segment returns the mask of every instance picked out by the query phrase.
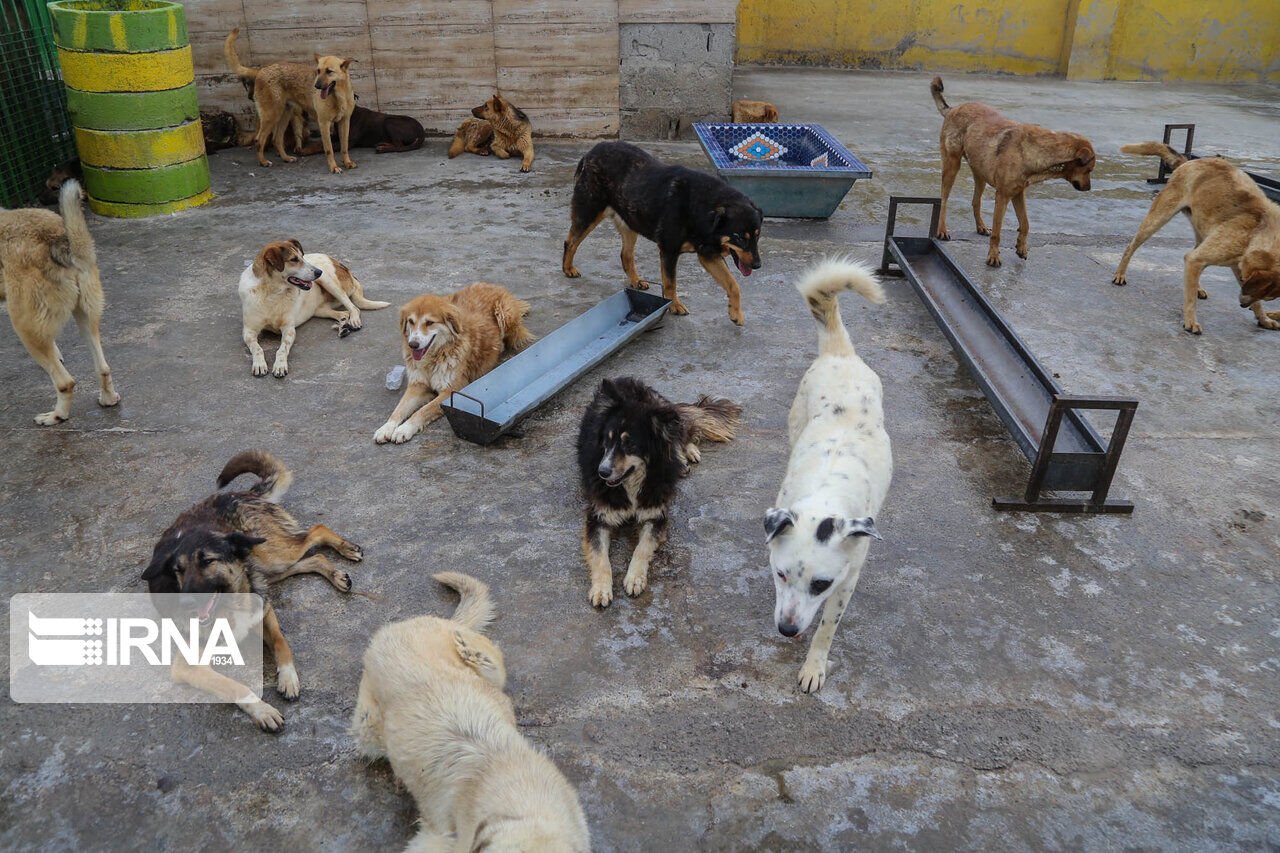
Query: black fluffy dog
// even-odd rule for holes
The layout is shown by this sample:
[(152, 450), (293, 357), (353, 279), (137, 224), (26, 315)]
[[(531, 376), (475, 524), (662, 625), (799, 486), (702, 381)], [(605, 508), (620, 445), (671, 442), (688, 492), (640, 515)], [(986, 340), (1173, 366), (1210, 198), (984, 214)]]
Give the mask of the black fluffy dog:
[(581, 275), (574, 265), (575, 251), (590, 232), (611, 212), (622, 238), (621, 262), (631, 286), (645, 290), (649, 285), (637, 276), (633, 254), (638, 235), (656, 242), (660, 251), (663, 295), (672, 301), (671, 311), (679, 316), (689, 312), (676, 296), (676, 267), (681, 253), (696, 252), (700, 263), (728, 293), (730, 318), (739, 326), (744, 322), (739, 285), (725, 264), (730, 256), (744, 277), (762, 265), (757, 243), (763, 218), (761, 212), (747, 197), (714, 176), (683, 167), (664, 165), (637, 147), (623, 142), (607, 142), (596, 145), (578, 164), (571, 206), (571, 228), (563, 248), (562, 271), (570, 279)]
[[(425, 139), (425, 132), (421, 124), (411, 116), (387, 114), (356, 106), (350, 119), (349, 148), (363, 147), (375, 149), (376, 154), (417, 150)], [(300, 152), (304, 157), (320, 153), (323, 149), (322, 140), (307, 144)], [(331, 138), (336, 141), (339, 137), (336, 123), (331, 129)]]
[(584, 415), (578, 436), (577, 453), (583, 489), (587, 500), (582, 550), (591, 575), (590, 600), (593, 606), (608, 607), (613, 597), (609, 545), (612, 534), (630, 521), (641, 525), (639, 540), (624, 579), (624, 590), (634, 597), (646, 588), (649, 565), (656, 550), (666, 538), (668, 508), (674, 496), (677, 482), (700, 457), (698, 443), (704, 440), (727, 442), (734, 437), (742, 409), (728, 400), (703, 397), (695, 404), (673, 404), (639, 380), (631, 378), (604, 380)]

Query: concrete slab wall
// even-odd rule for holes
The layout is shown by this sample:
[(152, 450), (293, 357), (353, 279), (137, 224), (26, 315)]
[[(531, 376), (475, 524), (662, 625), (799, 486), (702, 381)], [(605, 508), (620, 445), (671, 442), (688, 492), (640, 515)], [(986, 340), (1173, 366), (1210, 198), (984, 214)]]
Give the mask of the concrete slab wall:
[(742, 0), (739, 9), (737, 62), (1062, 75), (1075, 79), (1182, 80), (1234, 82), (1280, 82), (1280, 3), (1234, 0), (1206, 3), (1201, 0), (989, 0), (982, 2), (923, 0), (909, 4), (885, 0)]

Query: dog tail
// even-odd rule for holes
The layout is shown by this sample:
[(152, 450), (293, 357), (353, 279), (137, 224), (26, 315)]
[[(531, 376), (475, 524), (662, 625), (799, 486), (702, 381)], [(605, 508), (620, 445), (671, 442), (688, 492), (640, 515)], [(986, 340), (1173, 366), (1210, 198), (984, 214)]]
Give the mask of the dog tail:
[(497, 301), (494, 315), (502, 334), (505, 348), (511, 351), (522, 350), (534, 341), (536, 337), (523, 325), (523, 318), (530, 310), (530, 303), (512, 296)]
[(261, 480), (247, 491), (272, 503), (278, 502), (292, 484), (293, 476), (279, 459), (269, 453), (262, 451), (244, 451), (232, 457), (224, 467), (217, 479), (217, 486), (220, 490), (241, 474), (253, 473)]
[(931, 82), (930, 89), (935, 104), (940, 114), (945, 117), (951, 109), (943, 96), (944, 86), (940, 76), (935, 76)]
[(242, 80), (256, 80), (260, 69), (244, 66), (239, 60), (235, 45), (239, 30), (237, 26), (232, 30), (224, 42), (224, 55), (231, 70)]
[(742, 408), (728, 399), (711, 397), (704, 394), (695, 404), (678, 404), (677, 408), (690, 428), (690, 440), (696, 442), (706, 440), (718, 442), (727, 442), (733, 439), (740, 423)]
[(1127, 154), (1150, 155), (1159, 157), (1169, 168), (1175, 169), (1187, 162), (1186, 157), (1175, 150), (1165, 143), (1152, 141), (1134, 144), (1128, 144), (1120, 146), (1120, 151)]
[(853, 355), (855, 350), (841, 316), (837, 297), (843, 290), (854, 290), (871, 302), (881, 304), (886, 300), (879, 281), (870, 268), (848, 258), (828, 258), (807, 271), (797, 284), (797, 289), (806, 300), (811, 312), (820, 325), (819, 340), (821, 355)]
[(461, 127), (455, 133), (452, 141), (447, 153), (447, 158), (452, 159), (462, 153), (465, 148), (465, 136)]
[(478, 632), (483, 632), (494, 617), (494, 606), (489, 594), (489, 588), (487, 584), (471, 576), (457, 572), (447, 571), (434, 574), (432, 578), (458, 592), (460, 596), (460, 601), (452, 617), (453, 621)]
[(96, 251), (81, 204), (81, 188), (79, 182), (74, 179), (69, 179), (63, 183), (59, 193), (59, 208), (67, 235), (70, 258), (55, 257), (54, 260), (65, 266), (77, 265), (89, 270), (96, 270)]

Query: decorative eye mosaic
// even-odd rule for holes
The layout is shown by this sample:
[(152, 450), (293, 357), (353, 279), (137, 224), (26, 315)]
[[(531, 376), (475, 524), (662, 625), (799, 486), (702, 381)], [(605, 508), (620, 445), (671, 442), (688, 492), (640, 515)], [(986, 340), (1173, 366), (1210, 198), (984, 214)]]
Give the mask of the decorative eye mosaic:
[(757, 131), (729, 149), (731, 153), (741, 160), (760, 162), (777, 160), (787, 153), (788, 148), (775, 140)]

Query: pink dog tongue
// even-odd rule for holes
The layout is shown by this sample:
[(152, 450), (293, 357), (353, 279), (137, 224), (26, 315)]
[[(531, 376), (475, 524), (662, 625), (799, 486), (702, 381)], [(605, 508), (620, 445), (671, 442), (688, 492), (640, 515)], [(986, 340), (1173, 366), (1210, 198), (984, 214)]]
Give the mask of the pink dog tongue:
[(748, 277), (752, 274), (752, 270), (748, 267), (744, 265), (737, 255), (734, 255), (735, 264), (744, 277)]
[(425, 353), (426, 349), (425, 347), (420, 349), (412, 349), (411, 351), (413, 356), (415, 360), (421, 360)]
[(202, 621), (208, 618), (213, 608), (217, 598), (217, 593), (211, 595), (207, 603), (199, 612), (199, 619)]
[(326, 87), (321, 89), (321, 98), (326, 99), (329, 93), (329, 89), (330, 88)]

